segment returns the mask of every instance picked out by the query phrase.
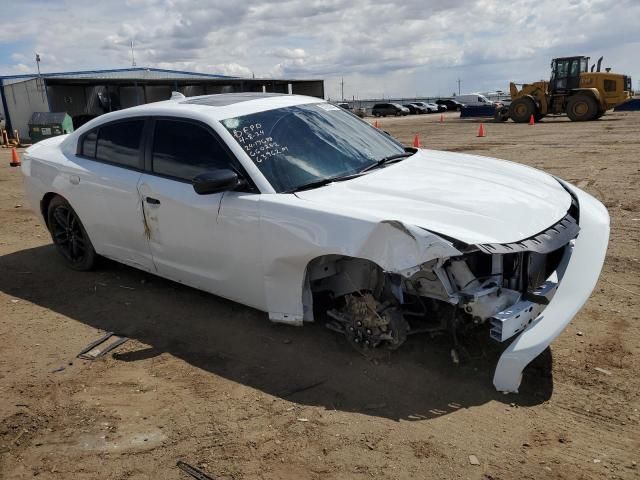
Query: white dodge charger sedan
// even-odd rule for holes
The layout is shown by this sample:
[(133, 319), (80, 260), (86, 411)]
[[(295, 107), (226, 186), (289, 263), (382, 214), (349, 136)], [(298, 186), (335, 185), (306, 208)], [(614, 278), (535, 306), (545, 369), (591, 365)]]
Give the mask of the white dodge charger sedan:
[(515, 163), (470, 155), (408, 148), (343, 109), (316, 98), (292, 95), (240, 93), (186, 98), (174, 93), (173, 99), (101, 115), (73, 133), (39, 142), (26, 151), (22, 165), (27, 195), (51, 233), (55, 246), (71, 269), (89, 270), (99, 255), (267, 312), (272, 321), (298, 325), (321, 318), (359, 350), (400, 347), (410, 333), (448, 331), (456, 347), (456, 332), (471, 327), (486, 328), (489, 341), (508, 342), (495, 370), (494, 385), (500, 391), (517, 392), (523, 369), (557, 337), (588, 298), (597, 281), (608, 244), (609, 219), (605, 206), (583, 191), (549, 174)]

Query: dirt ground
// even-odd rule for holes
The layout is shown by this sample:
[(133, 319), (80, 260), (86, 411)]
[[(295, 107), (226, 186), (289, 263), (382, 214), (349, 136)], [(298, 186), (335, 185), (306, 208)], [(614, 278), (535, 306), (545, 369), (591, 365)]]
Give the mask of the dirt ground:
[[(67, 270), (51, 246), (48, 234), (25, 203), (19, 170), (9, 168), (9, 150), (0, 149), (0, 479), (187, 479), (175, 464), (181, 459), (220, 479), (436, 479), (639, 478), (640, 444), (640, 326), (638, 308), (640, 291), (640, 113), (618, 113), (584, 124), (549, 118), (534, 126), (486, 123), (486, 138), (476, 138), (479, 123), (447, 116), (441, 125), (437, 115), (380, 119), (380, 127), (408, 143), (419, 133), (423, 147), (492, 156), (524, 163), (563, 177), (592, 193), (608, 207), (612, 222), (611, 241), (602, 277), (590, 300), (537, 366), (527, 370), (519, 395), (496, 394), (490, 381), (500, 350), (489, 347), (458, 367), (450, 363), (447, 338), (412, 337), (403, 349), (383, 360), (371, 361), (354, 353), (345, 341), (318, 324), (297, 328), (273, 325), (258, 311), (107, 261), (91, 274)], [(75, 354), (105, 331), (116, 331), (132, 339), (104, 358), (93, 362), (77, 359)]]

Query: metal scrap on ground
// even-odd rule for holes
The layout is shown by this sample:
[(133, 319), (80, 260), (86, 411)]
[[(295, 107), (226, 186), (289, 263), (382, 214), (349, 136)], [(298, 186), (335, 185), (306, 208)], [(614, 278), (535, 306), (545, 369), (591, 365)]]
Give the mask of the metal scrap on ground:
[[(121, 345), (129, 339), (126, 337), (117, 336), (112, 332), (107, 332), (104, 336), (86, 346), (77, 356), (78, 358), (88, 360), (94, 360), (103, 356), (110, 351)], [(114, 338), (112, 342), (106, 345), (101, 345), (112, 337)]]
[(214, 478), (206, 474), (200, 470), (182, 461), (178, 461), (176, 466), (189, 475), (199, 480), (215, 480)]

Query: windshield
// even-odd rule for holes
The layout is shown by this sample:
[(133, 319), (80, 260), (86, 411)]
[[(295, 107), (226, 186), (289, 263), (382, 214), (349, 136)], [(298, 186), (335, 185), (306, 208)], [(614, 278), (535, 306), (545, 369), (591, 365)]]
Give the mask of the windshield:
[(356, 174), (386, 157), (405, 152), (404, 147), (392, 138), (343, 109), (328, 103), (320, 103), (281, 108), (223, 120), (222, 123), (255, 164), (277, 192), (291, 191), (313, 182)]

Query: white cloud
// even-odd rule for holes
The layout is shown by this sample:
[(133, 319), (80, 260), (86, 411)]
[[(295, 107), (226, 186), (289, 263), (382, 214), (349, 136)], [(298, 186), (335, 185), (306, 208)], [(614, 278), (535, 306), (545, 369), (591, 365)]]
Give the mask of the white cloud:
[(131, 62), (130, 42), (134, 40), (136, 61), (141, 66), (172, 68), (240, 76), (325, 77), (327, 94), (337, 97), (340, 77), (345, 77), (345, 94), (362, 97), (425, 94), (449, 94), (455, 90), (460, 77), (464, 91), (506, 88), (510, 80), (527, 81), (548, 77), (548, 63), (553, 56), (578, 55), (605, 56), (605, 65), (636, 77), (640, 75), (635, 55), (623, 55), (618, 52), (638, 52), (637, 20), (640, 16), (640, 2), (633, 0), (570, 0), (452, 0), (445, 2), (434, 0), (275, 0), (268, 2), (254, 0), (202, 2), (198, 0), (116, 0), (90, 3), (66, 1), (25, 0), (8, 4), (0, 21), (0, 44), (24, 45), (3, 61), (0, 57), (0, 73), (16, 73), (38, 50), (44, 71), (90, 68), (127, 67)]

